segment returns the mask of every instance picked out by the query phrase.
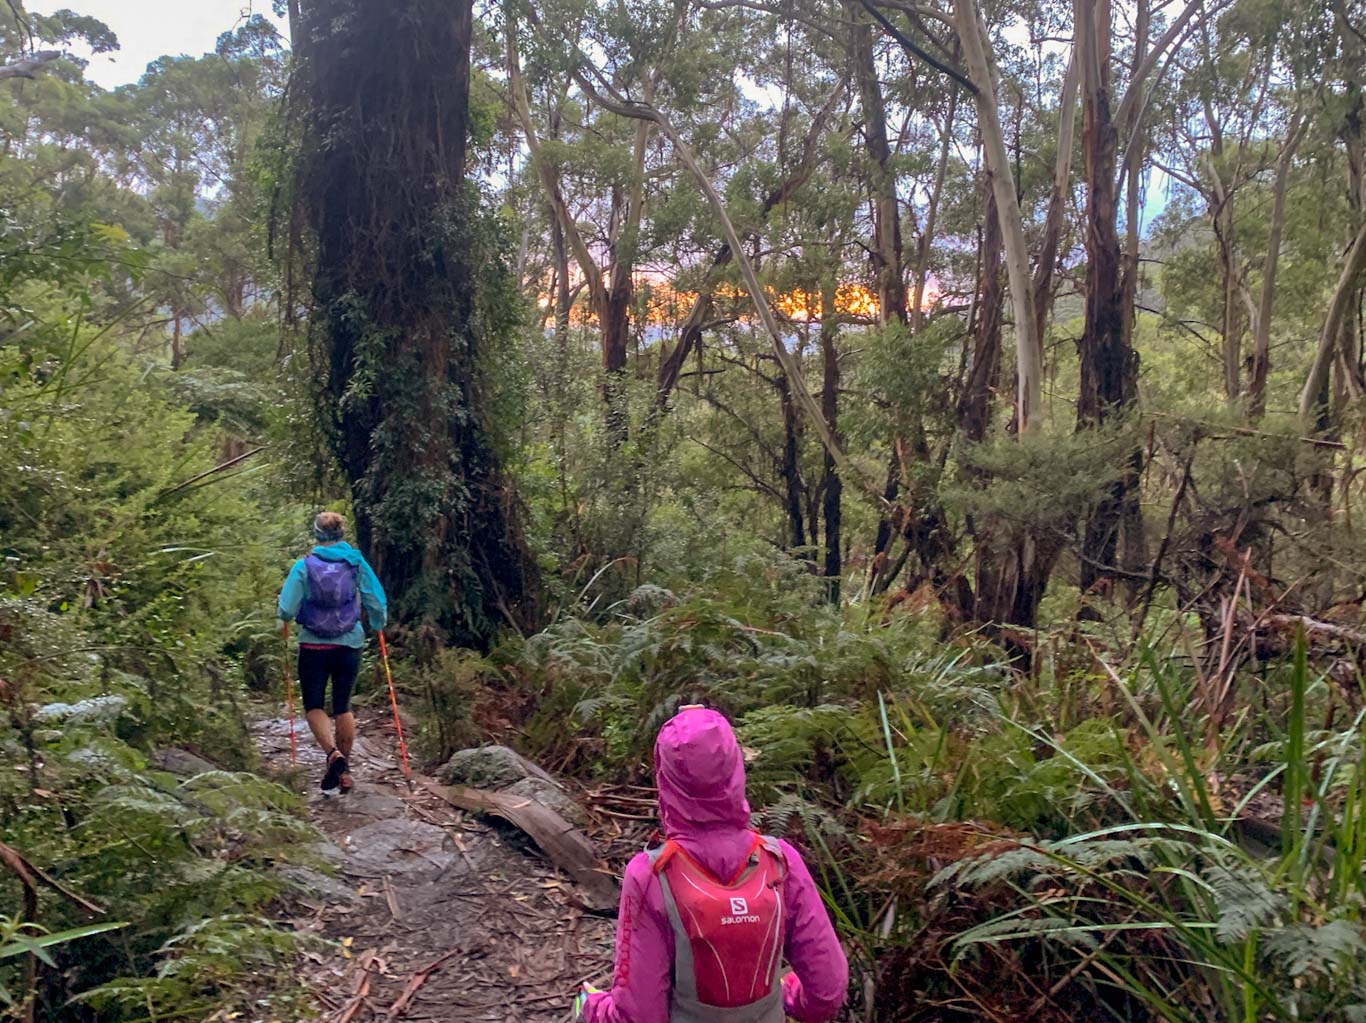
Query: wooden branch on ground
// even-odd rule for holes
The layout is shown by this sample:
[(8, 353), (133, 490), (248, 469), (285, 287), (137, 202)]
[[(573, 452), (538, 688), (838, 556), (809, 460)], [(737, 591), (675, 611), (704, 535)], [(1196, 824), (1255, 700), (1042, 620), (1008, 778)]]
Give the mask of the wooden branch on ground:
[(508, 793), (477, 789), (464, 786), (444, 786), (428, 780), (424, 787), (445, 801), (464, 810), (500, 817), (526, 833), (551, 861), (568, 872), (583, 888), (593, 904), (590, 908), (603, 913), (616, 910), (620, 889), (615, 878), (599, 857), (591, 841), (554, 811), (533, 799)]
[(370, 989), (372, 971), (376, 969), (378, 956), (373, 951), (363, 954), (357, 964), (361, 973), (354, 984), (352, 997), (345, 1004), (332, 1018), (331, 1023), (351, 1023), (365, 1005)]

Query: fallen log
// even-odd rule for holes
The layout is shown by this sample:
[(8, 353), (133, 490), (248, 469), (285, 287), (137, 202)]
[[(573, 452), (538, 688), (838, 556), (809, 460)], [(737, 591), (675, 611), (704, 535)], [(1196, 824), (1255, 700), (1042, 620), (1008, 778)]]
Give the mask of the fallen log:
[(471, 812), (499, 817), (526, 833), (553, 863), (567, 872), (581, 886), (587, 898), (584, 905), (593, 912), (610, 913), (616, 910), (620, 892), (619, 884), (615, 876), (598, 855), (591, 841), (580, 831), (553, 810), (531, 798), (503, 792), (476, 789), (464, 786), (445, 786), (428, 780), (424, 787), (451, 805)]

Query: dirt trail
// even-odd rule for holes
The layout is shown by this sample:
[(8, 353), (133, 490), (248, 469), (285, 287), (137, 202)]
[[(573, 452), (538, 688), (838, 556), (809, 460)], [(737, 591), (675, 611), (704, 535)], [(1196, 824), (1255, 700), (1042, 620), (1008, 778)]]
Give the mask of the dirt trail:
[[(340, 943), (341, 952), (314, 956), (305, 973), (328, 1023), (365, 1023), (372, 1020), (535, 1023), (566, 1020), (571, 995), (582, 980), (605, 977), (610, 970), (613, 920), (585, 912), (572, 881), (549, 864), (519, 832), (491, 826), (458, 810), (424, 789), (416, 772), (417, 792), (409, 793), (395, 760), (392, 723), (364, 711), (352, 765), (357, 787), (348, 797), (322, 797), (317, 787), (324, 760), (300, 721), (298, 774), (307, 786), (309, 815), (327, 839), (318, 852), (335, 867), (335, 878), (298, 870), (298, 879), (315, 894), (298, 905), (293, 925)], [(274, 718), (257, 721), (253, 732), (268, 770), (280, 775), (290, 772), (288, 721)]]

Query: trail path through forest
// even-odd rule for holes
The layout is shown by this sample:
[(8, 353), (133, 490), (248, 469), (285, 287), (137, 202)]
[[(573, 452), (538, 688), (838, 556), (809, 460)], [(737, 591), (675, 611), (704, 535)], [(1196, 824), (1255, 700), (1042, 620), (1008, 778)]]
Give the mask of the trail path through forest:
[[(357, 787), (346, 797), (323, 797), (316, 786), (325, 762), (303, 723), (299, 722), (299, 771), (307, 785), (307, 813), (326, 839), (318, 851), (334, 868), (335, 877), (297, 867), (295, 878), (313, 895), (296, 903), (292, 923), (300, 932), (317, 934), (337, 943), (335, 952), (310, 953), (305, 977), (328, 1023), (363, 1023), (382, 1020), (537, 1023), (566, 1020), (571, 996), (581, 980), (606, 977), (610, 969), (613, 920), (587, 912), (571, 879), (554, 868), (519, 831), (490, 824), (459, 811), (423, 786), (435, 781), (414, 771), (415, 791), (409, 792), (397, 765), (392, 722), (374, 712), (363, 712), (352, 765)], [(290, 774), (288, 719), (266, 718), (252, 728), (268, 772)]]

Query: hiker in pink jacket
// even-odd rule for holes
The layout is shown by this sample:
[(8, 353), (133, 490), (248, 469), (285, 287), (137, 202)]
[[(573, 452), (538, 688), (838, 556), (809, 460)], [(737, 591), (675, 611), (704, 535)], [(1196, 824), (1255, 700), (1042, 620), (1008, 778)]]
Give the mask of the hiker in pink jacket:
[[(785, 842), (763, 839), (751, 830), (742, 753), (727, 719), (715, 711), (697, 707), (685, 708), (662, 728), (655, 746), (655, 769), (664, 846), (634, 856), (626, 869), (620, 905), (613, 984), (609, 993), (590, 993), (581, 999), (583, 1021), (594, 1023), (783, 1023), (784, 1015), (804, 1023), (827, 1023), (844, 1003), (848, 981), (847, 961), (810, 874), (797, 850)], [(792, 971), (781, 977), (779, 952)]]

